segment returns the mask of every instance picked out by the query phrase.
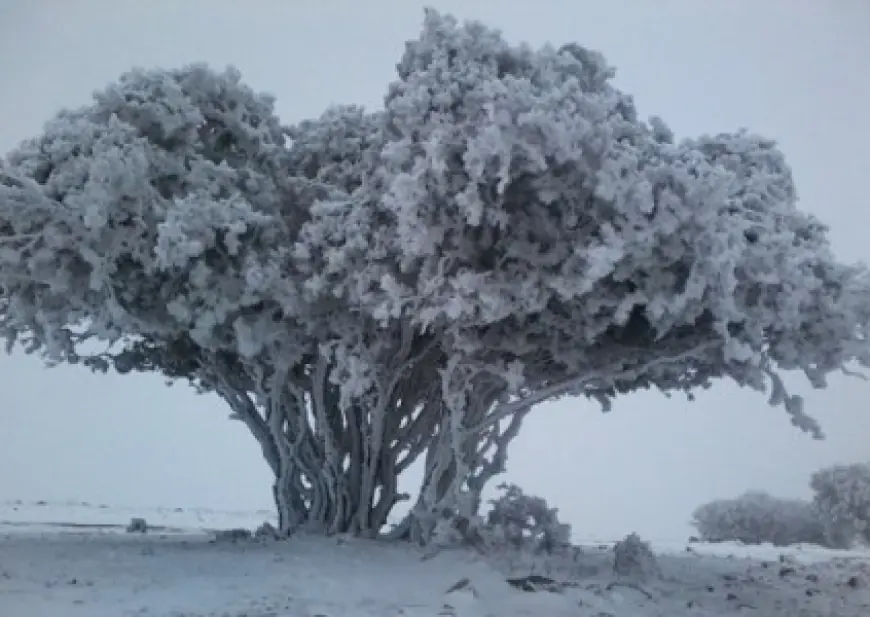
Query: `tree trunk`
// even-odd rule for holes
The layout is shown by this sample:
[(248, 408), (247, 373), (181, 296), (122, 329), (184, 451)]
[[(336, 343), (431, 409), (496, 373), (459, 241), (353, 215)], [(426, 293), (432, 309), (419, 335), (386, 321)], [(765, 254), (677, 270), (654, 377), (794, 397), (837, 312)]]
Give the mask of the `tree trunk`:
[(473, 526), (480, 511), (483, 489), (492, 478), (505, 470), (507, 447), (519, 431), (521, 424), (531, 407), (519, 408), (502, 422), (484, 423), (488, 415), (498, 413), (505, 389), (498, 384), (488, 388), (479, 383), (475, 395), (471, 395), (461, 406), (448, 410), (442, 415), (437, 434), (430, 442), (427, 449), (424, 476), (419, 497), (415, 507), (389, 537), (405, 539), (420, 544), (429, 544), (435, 537), (440, 525), (450, 527), (461, 536), (474, 534)]
[[(321, 356), (307, 373), (267, 370), (245, 383), (233, 382), (233, 370), (220, 374), (217, 391), (232, 407), (236, 418), (243, 421), (260, 444), (266, 460), (275, 475), (272, 491), (281, 535), (288, 535), (303, 528), (331, 535), (347, 533), (367, 537), (380, 536), (394, 505), (408, 497), (397, 493), (398, 476), (420, 456), (425, 455), (425, 473), (418, 501), (403, 524), (387, 535), (428, 543), (444, 518), (469, 521), (477, 514), (483, 486), (490, 477), (503, 471), (506, 443), (512, 438), (524, 413), (517, 412), (506, 431), (497, 423), (482, 422), (504, 390), (503, 381), (479, 381), (452, 398), (449, 410), (444, 393), (430, 379), (422, 382), (430, 385), (422, 389), (414, 374), (400, 371), (359, 399), (342, 400), (338, 387), (329, 380), (329, 359)], [(249, 390), (253, 382), (256, 394)]]
[(284, 465), (285, 472), (277, 474), (272, 486), (272, 492), (278, 519), (278, 532), (287, 537), (300, 529), (308, 529), (329, 535), (346, 533), (366, 537), (376, 537), (386, 523), (387, 516), (392, 508), (401, 498), (389, 484), (378, 484), (377, 498), (369, 501), (354, 501), (351, 496), (349, 477), (344, 474), (337, 476), (326, 472), (303, 480), (302, 473), (293, 473), (294, 465)]
[[(330, 419), (343, 413), (338, 409), (327, 407), (314, 412), (314, 423), (298, 400), (294, 401), (281, 401), (269, 411), (268, 431), (278, 463), (273, 469), (276, 473), (273, 494), (278, 514), (279, 531), (287, 536), (302, 527), (330, 535), (347, 533), (367, 537), (377, 537), (392, 508), (401, 498), (397, 491), (395, 454), (382, 446), (385, 436), (378, 440), (370, 439), (371, 426), (356, 426), (342, 434), (329, 427)], [(347, 417), (356, 420), (365, 416), (361, 410), (346, 410)], [(316, 400), (315, 406), (325, 405), (323, 401)]]

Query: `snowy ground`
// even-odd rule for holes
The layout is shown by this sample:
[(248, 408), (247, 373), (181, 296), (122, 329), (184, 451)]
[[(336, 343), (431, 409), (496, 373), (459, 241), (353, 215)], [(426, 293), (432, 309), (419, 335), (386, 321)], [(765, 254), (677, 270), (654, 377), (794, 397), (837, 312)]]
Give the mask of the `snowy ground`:
[[(19, 617), (388, 617), (485, 616), (610, 617), (756, 615), (764, 617), (845, 617), (870, 615), (870, 552), (829, 551), (810, 547), (782, 549), (728, 545), (658, 545), (660, 573), (645, 580), (616, 578), (612, 571), (612, 552), (607, 545), (585, 547), (577, 557), (547, 564), (514, 555), (483, 555), (475, 551), (447, 550), (429, 559), (413, 548), (361, 541), (299, 537), (283, 542), (212, 542), (208, 529), (258, 525), (267, 514), (167, 508), (144, 511), (75, 504), (0, 504), (0, 615)], [(520, 591), (506, 580), (533, 574), (567, 584), (556, 590)], [(140, 516), (160, 527), (144, 535), (125, 534), (122, 528), (132, 516)]]

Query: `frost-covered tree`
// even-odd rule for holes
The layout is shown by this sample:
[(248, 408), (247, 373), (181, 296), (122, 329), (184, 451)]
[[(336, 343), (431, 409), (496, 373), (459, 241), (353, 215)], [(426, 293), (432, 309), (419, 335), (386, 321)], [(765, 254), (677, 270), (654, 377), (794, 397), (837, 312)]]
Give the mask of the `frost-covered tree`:
[(444, 513), (474, 514), (485, 482), (504, 469), (507, 446), (534, 405), (561, 396), (591, 397), (607, 407), (615, 396), (646, 388), (689, 393), (722, 377), (772, 395), (798, 426), (819, 436), (820, 428), (783, 388), (780, 372), (801, 369), (817, 387), (852, 361), (866, 363), (870, 296), (866, 270), (835, 261), (822, 224), (797, 210), (791, 173), (774, 142), (742, 131), (676, 142), (662, 120), (640, 120), (631, 98), (612, 86), (613, 71), (599, 54), (575, 45), (535, 49), (509, 44), (494, 30), (427, 11), (421, 36), (408, 43), (380, 110), (339, 107), (286, 129), (275, 116), (271, 98), (250, 91), (233, 70), (218, 74), (200, 65), (172, 71), (134, 71), (96, 95), (90, 107), (60, 113), (37, 138), (9, 153), (0, 170), (0, 317), (4, 337), (53, 363), (80, 362), (98, 370), (155, 371), (219, 395), (257, 439), (276, 477), (275, 494), (282, 533), (307, 524), (329, 532), (378, 533), (399, 498), (395, 478), (418, 459), (425, 469), (420, 495), (394, 534), (426, 541)]
[(823, 525), (813, 504), (804, 500), (778, 498), (759, 491), (749, 491), (735, 498), (715, 500), (698, 507), (693, 514), (692, 520), (701, 540), (710, 542), (737, 541), (749, 544), (771, 543), (776, 546), (784, 546), (801, 543), (828, 544)]
[(812, 475), (810, 485), (814, 492), (814, 503), (824, 524), (830, 542), (837, 545), (850, 545), (856, 541), (870, 545), (870, 464), (864, 463), (846, 465), (836, 465), (819, 470)]

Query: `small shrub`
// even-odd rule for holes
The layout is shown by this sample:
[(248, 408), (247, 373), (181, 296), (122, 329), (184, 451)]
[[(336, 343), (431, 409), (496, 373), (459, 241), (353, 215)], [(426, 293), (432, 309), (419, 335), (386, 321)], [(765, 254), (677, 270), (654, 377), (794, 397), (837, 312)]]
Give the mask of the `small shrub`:
[(660, 572), (657, 560), (649, 544), (641, 539), (635, 532), (616, 543), (613, 549), (614, 557), (613, 569), (615, 574), (621, 578), (630, 578), (638, 580), (643, 580), (657, 576)]
[(561, 548), (571, 547), (571, 526), (561, 522), (558, 517), (558, 509), (550, 507), (543, 498), (527, 495), (516, 484), (502, 484), (498, 487), (503, 493), (499, 498), (489, 501), (492, 507), (487, 516), (485, 526), (488, 534), (516, 548), (531, 548), (539, 552), (552, 553)]
[(275, 527), (270, 522), (266, 521), (259, 526), (255, 531), (253, 535), (254, 538), (260, 540), (276, 540), (281, 539), (281, 535)]
[(770, 543), (776, 546), (804, 543), (828, 545), (826, 533), (814, 504), (802, 500), (777, 498), (763, 492), (751, 491), (732, 499), (712, 501), (697, 508), (693, 514), (693, 523), (701, 540), (710, 542), (739, 541), (748, 544)]
[(143, 518), (132, 518), (126, 529), (127, 533), (146, 533), (148, 528), (146, 520)]
[(230, 528), (232, 529), (215, 530), (213, 542), (227, 542), (234, 543), (248, 541), (252, 540), (254, 536), (249, 529), (241, 528)]
[(571, 545), (571, 527), (559, 520), (557, 509), (551, 508), (543, 498), (527, 495), (517, 485), (503, 484), (497, 488), (503, 493), (497, 498), (490, 501), (491, 508), (481, 520), (478, 530), (486, 546), (486, 552), (491, 562), (498, 570), (512, 577), (541, 576), (563, 580), (573, 580), (584, 575), (589, 575), (588, 564), (582, 563), (580, 548)]
[(849, 465), (838, 465), (822, 469), (812, 475), (810, 485), (814, 492), (814, 505), (822, 522), (827, 541), (831, 546), (846, 547), (858, 542), (870, 545), (870, 464), (853, 464)]

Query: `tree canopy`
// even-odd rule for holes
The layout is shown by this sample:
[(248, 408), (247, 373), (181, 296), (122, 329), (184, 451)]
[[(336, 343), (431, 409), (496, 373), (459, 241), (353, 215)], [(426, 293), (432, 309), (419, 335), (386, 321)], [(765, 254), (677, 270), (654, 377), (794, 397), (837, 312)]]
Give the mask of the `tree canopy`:
[(335, 531), (377, 532), (398, 499), (395, 477), (423, 455), (426, 471), (417, 505), (402, 528), (426, 537), (440, 513), (476, 506), (483, 483), (504, 468), (505, 448), (533, 404), (564, 395), (592, 397), (603, 403), (641, 388), (690, 393), (723, 377), (770, 394), (797, 426), (820, 437), (821, 427), (783, 387), (781, 373), (799, 369), (819, 388), (828, 374), (867, 362), (870, 285), (865, 267), (836, 261), (823, 224), (799, 209), (791, 171), (773, 141), (745, 131), (677, 140), (661, 119), (641, 120), (631, 98), (613, 85), (614, 72), (601, 55), (574, 44), (536, 48), (508, 43), (498, 31), (428, 10), (420, 37), (408, 42), (380, 109), (336, 105), (317, 118), (286, 126), (276, 117), (273, 98), (245, 87), (237, 70), (194, 65), (174, 70), (133, 70), (94, 95), (91, 105), (59, 113), (39, 135), (8, 154), (0, 168), (0, 321), (4, 338), (55, 363), (80, 362), (99, 370), (156, 371), (220, 395), (257, 438), (276, 476), (276, 497), (286, 528), (315, 522)]

